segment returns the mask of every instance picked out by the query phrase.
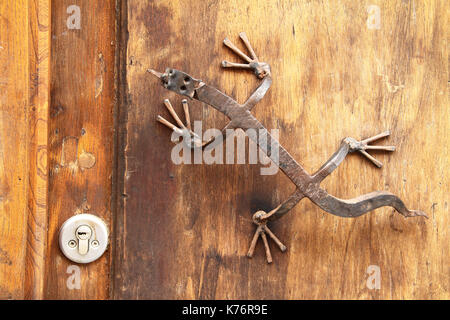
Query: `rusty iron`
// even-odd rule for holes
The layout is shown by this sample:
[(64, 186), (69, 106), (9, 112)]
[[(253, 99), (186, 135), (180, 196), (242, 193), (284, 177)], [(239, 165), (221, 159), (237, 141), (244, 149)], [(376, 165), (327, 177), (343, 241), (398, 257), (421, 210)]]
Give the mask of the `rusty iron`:
[[(365, 150), (373, 150), (394, 151), (396, 147), (368, 145), (374, 141), (389, 136), (391, 132), (387, 131), (361, 141), (348, 137), (343, 139), (339, 148), (312, 176), (272, 137), (268, 131), (250, 112), (255, 105), (263, 98), (271, 85), (272, 79), (269, 64), (259, 61), (245, 33), (239, 35), (250, 54), (250, 57), (237, 48), (227, 37), (222, 43), (248, 63), (243, 64), (223, 61), (222, 68), (239, 68), (251, 70), (262, 82), (255, 90), (244, 104), (239, 103), (219, 90), (181, 71), (169, 68), (163, 73), (149, 69), (148, 71), (158, 77), (165, 88), (187, 97), (198, 100), (211, 106), (227, 116), (231, 121), (222, 129), (222, 133), (226, 139), (225, 129), (255, 129), (267, 135), (267, 143), (261, 145), (256, 137), (248, 136), (271, 158), (271, 149), (278, 148), (278, 166), (296, 186), (296, 190), (281, 204), (269, 212), (259, 211), (253, 215), (253, 221), (257, 226), (247, 256), (252, 257), (259, 237), (262, 238), (266, 253), (267, 262), (272, 263), (272, 258), (266, 234), (277, 244), (281, 251), (286, 251), (286, 247), (270, 230), (267, 226), (267, 222), (277, 220), (287, 213), (301, 200), (306, 197), (323, 210), (337, 216), (354, 218), (381, 207), (390, 206), (405, 217), (422, 216), (428, 218), (424, 212), (416, 210), (409, 210), (399, 198), (393, 194), (386, 191), (376, 191), (351, 199), (345, 200), (334, 197), (320, 187), (320, 183), (339, 166), (348, 153), (357, 152), (363, 155), (379, 168), (383, 165)], [(181, 132), (183, 128), (187, 129), (196, 142), (191, 147), (207, 147), (213, 140), (204, 142), (191, 131), (187, 101), (183, 101), (187, 125), (183, 124), (167, 100), (165, 100), (166, 107), (179, 125), (179, 128), (158, 115), (158, 120), (173, 130)]]

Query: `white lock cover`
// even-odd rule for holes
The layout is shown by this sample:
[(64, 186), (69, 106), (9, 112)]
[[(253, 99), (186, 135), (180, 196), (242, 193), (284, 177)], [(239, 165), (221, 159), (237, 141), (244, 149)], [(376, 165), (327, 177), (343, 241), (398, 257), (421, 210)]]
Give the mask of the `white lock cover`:
[(96, 260), (103, 255), (108, 245), (108, 240), (109, 234), (108, 229), (104, 221), (100, 218), (91, 214), (79, 214), (70, 218), (61, 226), (59, 236), (59, 246), (64, 255), (70, 260), (77, 263), (89, 263)]

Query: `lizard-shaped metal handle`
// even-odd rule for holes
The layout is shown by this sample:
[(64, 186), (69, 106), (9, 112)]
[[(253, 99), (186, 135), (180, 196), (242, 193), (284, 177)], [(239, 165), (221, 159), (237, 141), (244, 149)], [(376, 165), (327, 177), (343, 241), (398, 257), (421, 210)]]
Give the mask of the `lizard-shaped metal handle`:
[[(327, 193), (324, 189), (320, 188), (320, 184), (330, 173), (334, 171), (349, 153), (357, 151), (373, 162), (376, 166), (381, 167), (381, 163), (366, 152), (366, 150), (377, 150), (394, 151), (396, 147), (388, 146), (372, 146), (368, 144), (389, 135), (389, 131), (384, 132), (370, 138), (360, 141), (350, 138), (343, 139), (339, 148), (314, 174), (309, 175), (301, 165), (271, 136), (267, 130), (249, 111), (262, 99), (272, 83), (270, 68), (268, 64), (259, 61), (245, 33), (241, 32), (240, 36), (252, 57), (247, 56), (226, 38), (223, 43), (240, 57), (245, 60), (246, 64), (233, 63), (226, 61), (221, 62), (223, 68), (240, 68), (252, 70), (258, 78), (264, 80), (245, 103), (241, 104), (217, 89), (181, 71), (168, 68), (163, 74), (151, 69), (147, 70), (160, 79), (164, 87), (179, 94), (204, 102), (226, 115), (231, 120), (224, 129), (254, 129), (264, 133), (268, 139), (262, 144), (257, 137), (249, 136), (270, 158), (271, 154), (270, 150), (275, 148), (279, 150), (277, 161), (278, 166), (290, 179), (296, 186), (295, 192), (285, 201), (269, 212), (259, 211), (253, 215), (253, 220), (257, 227), (248, 252), (248, 257), (252, 257), (259, 236), (263, 239), (268, 264), (272, 262), (272, 258), (266, 235), (273, 239), (283, 252), (286, 248), (267, 226), (267, 221), (273, 221), (280, 218), (290, 210), (301, 200), (306, 197), (326, 212), (342, 217), (357, 217), (383, 206), (390, 206), (405, 217), (422, 216), (427, 217), (423, 211), (408, 210), (402, 201), (395, 195), (386, 191), (378, 191), (347, 200), (339, 199)], [(189, 119), (189, 113), (186, 99), (183, 102), (187, 123), (186, 127), (176, 114), (169, 101), (165, 99), (165, 104), (180, 127), (180, 129), (158, 115), (158, 120), (174, 130), (188, 129), (191, 133)], [(194, 146), (205, 148), (213, 141), (204, 142), (198, 137), (194, 137)]]

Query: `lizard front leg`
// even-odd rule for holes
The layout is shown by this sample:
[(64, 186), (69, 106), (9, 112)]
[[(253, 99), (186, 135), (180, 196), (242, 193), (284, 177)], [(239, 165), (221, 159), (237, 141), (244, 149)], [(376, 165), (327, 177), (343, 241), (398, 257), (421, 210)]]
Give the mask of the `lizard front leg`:
[(182, 136), (183, 138), (183, 142), (191, 149), (197, 148), (201, 148), (204, 150), (208, 150), (208, 148), (214, 148), (218, 144), (223, 142), (227, 138), (229, 133), (228, 129), (232, 129), (233, 127), (230, 121), (221, 131), (221, 135), (212, 138), (204, 142), (201, 137), (196, 133), (192, 131), (190, 117), (189, 106), (187, 100), (185, 99), (182, 100), (183, 110), (184, 110), (186, 125), (181, 121), (178, 115), (172, 106), (171, 102), (165, 98), (164, 103), (170, 114), (177, 124), (177, 125), (172, 124), (171, 122), (159, 115), (157, 117), (157, 121), (164, 125), (176, 133), (176, 139), (172, 141), (174, 142), (178, 141), (178, 138)]

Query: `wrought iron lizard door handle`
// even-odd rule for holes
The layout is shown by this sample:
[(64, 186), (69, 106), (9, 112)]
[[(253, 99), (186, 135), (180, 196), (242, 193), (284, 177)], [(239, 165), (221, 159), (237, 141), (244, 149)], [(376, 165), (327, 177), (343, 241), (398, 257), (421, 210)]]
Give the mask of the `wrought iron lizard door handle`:
[[(377, 191), (347, 200), (339, 199), (327, 193), (324, 189), (320, 188), (320, 184), (330, 173), (334, 171), (349, 153), (357, 151), (374, 163), (378, 167), (382, 167), (381, 163), (366, 152), (366, 150), (376, 150), (395, 151), (395, 146), (372, 146), (368, 144), (389, 135), (389, 130), (361, 141), (350, 138), (343, 139), (339, 148), (314, 174), (310, 175), (305, 170), (269, 133), (265, 127), (250, 113), (251, 109), (262, 99), (272, 83), (270, 68), (268, 64), (259, 61), (245, 33), (241, 32), (240, 37), (248, 50), (251, 57), (246, 55), (226, 38), (223, 43), (240, 57), (248, 63), (244, 64), (222, 61), (222, 68), (239, 68), (251, 70), (262, 82), (245, 103), (241, 104), (217, 89), (206, 84), (181, 71), (168, 68), (164, 74), (151, 69), (147, 70), (160, 79), (164, 87), (179, 94), (206, 103), (226, 115), (230, 120), (225, 128), (233, 129), (240, 128), (244, 130), (253, 129), (263, 131), (267, 137), (267, 143), (261, 145), (258, 139), (248, 136), (271, 158), (270, 149), (278, 148), (278, 166), (290, 179), (296, 186), (295, 192), (281, 204), (269, 212), (259, 211), (253, 215), (253, 221), (257, 226), (247, 256), (252, 258), (257, 241), (261, 235), (265, 247), (267, 262), (271, 264), (272, 258), (266, 234), (273, 240), (283, 252), (286, 248), (267, 226), (267, 222), (279, 219), (290, 210), (301, 200), (306, 197), (326, 212), (342, 217), (357, 217), (383, 206), (390, 206), (405, 217), (426, 216), (425, 212), (407, 209), (403, 202), (396, 196), (386, 191)], [(157, 120), (174, 130), (187, 130), (193, 138), (192, 147), (206, 147), (211, 141), (204, 142), (198, 137), (193, 136), (189, 121), (185, 126), (174, 111), (169, 101), (165, 100), (166, 105), (179, 127), (172, 124), (159, 115)], [(189, 111), (186, 100), (183, 100), (185, 115), (189, 120)]]

